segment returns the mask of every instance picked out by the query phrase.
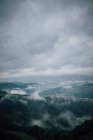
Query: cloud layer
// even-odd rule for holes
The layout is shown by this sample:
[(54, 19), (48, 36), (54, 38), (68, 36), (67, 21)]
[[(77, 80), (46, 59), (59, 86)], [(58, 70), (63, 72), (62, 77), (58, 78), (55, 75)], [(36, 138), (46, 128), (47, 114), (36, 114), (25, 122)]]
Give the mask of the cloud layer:
[(93, 23), (93, 1), (91, 0), (76, 1), (74, 0), (19, 0), (13, 1), (15, 0), (0, 0), (0, 77), (2, 78), (15, 77), (31, 75), (65, 75), (74, 74), (93, 75), (93, 30), (92, 31)]

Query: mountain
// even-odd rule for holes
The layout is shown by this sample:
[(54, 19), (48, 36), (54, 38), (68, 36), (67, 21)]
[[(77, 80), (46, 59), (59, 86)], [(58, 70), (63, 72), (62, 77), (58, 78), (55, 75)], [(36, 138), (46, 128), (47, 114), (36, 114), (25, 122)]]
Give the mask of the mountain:
[(51, 83), (52, 82), (46, 83), (0, 83), (0, 136), (3, 140), (6, 139), (24, 139), (24, 140), (28, 139), (33, 139), (46, 140), (51, 139), (56, 140), (54, 139), (62, 140), (60, 139), (67, 140), (76, 140), (89, 139), (91, 140), (93, 132), (92, 131), (93, 127), (92, 129), (93, 119), (92, 121), (93, 113), (93, 82), (91, 81), (66, 81), (59, 83), (55, 82)]

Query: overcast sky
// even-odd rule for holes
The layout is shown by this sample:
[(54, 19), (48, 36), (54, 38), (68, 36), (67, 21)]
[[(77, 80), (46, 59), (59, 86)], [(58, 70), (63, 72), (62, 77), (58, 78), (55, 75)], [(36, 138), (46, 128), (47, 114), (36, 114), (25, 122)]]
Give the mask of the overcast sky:
[(93, 0), (0, 0), (0, 79), (5, 78), (25, 76), (38, 75), (88, 75), (93, 76)]

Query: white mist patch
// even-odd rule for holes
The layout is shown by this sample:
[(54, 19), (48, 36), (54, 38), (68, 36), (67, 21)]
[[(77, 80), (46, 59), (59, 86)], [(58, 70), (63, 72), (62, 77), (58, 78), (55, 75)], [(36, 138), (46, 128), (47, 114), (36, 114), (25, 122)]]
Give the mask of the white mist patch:
[(68, 109), (66, 112), (60, 114), (59, 117), (60, 118), (65, 120), (70, 126), (71, 128), (75, 127), (73, 126), (77, 124), (75, 124), (76, 122), (76, 120), (74, 119), (76, 119), (72, 112), (71, 113)]
[(36, 88), (30, 85), (27, 85), (29, 86), (25, 89), (30, 90)]
[(31, 99), (37, 101), (37, 100), (41, 100), (45, 101), (45, 98), (40, 96), (39, 93), (41, 92), (35, 91), (30, 97)]
[(81, 116), (83, 117), (78, 117), (76, 118), (77, 122), (77, 125), (80, 124), (84, 123), (85, 120), (91, 120), (92, 118), (92, 116)]
[(28, 85), (25, 89), (29, 90), (34, 89), (35, 89), (39, 86), (35, 84), (33, 85)]
[(32, 120), (32, 123), (31, 121), (32, 126), (35, 126), (36, 125), (40, 127), (44, 127), (44, 125), (42, 121), (43, 120)]
[(73, 82), (71, 81), (63, 81), (65, 82), (60, 82), (60, 86), (63, 88), (70, 89), (72, 89), (72, 86)]
[(28, 94), (24, 91), (20, 89), (14, 89), (9, 92), (12, 94), (16, 94), (24, 95)]
[(75, 128), (77, 126), (82, 124), (82, 122), (83, 124), (85, 120), (91, 120), (92, 118), (92, 116), (88, 116), (76, 117), (71, 111), (67, 110), (66, 112), (60, 114), (57, 118), (57, 119), (61, 119), (65, 121), (69, 124), (71, 129)]
[(27, 101), (26, 100), (22, 100), (21, 98), (20, 102), (25, 105), (27, 105)]
[(45, 121), (49, 120), (51, 117), (47, 112), (46, 115), (45, 113), (42, 117), (42, 120)]

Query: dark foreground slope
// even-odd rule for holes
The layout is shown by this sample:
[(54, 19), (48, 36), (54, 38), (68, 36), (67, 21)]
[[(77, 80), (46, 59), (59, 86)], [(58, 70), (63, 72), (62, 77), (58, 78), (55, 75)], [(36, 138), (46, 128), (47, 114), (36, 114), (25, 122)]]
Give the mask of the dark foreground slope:
[(60, 131), (56, 129), (44, 129), (37, 126), (33, 126), (32, 128), (26, 128), (28, 129), (23, 131), (21, 130), (12, 130), (0, 129), (0, 140), (93, 140), (93, 119), (91, 120), (85, 121), (82, 125), (75, 128), (74, 130), (70, 131)]

